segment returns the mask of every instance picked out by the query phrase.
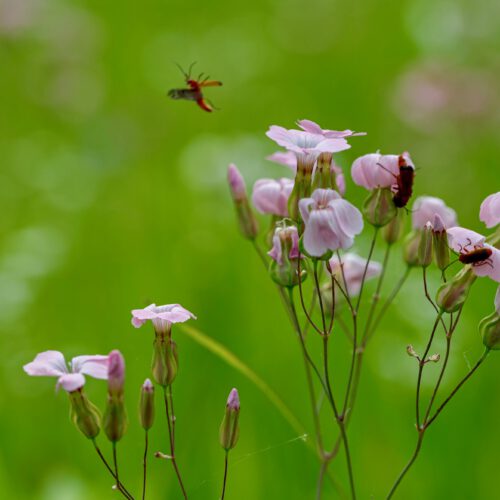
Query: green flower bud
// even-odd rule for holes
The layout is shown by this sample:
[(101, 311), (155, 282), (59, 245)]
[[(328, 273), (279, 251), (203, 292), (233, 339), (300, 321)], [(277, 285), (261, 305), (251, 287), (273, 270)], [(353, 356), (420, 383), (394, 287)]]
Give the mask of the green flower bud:
[(433, 255), (433, 234), (432, 225), (429, 221), (424, 227), (421, 232), (421, 236), (418, 248), (418, 261), (422, 267), (428, 267), (432, 263)]
[(140, 409), (139, 413), (141, 426), (142, 426), (144, 430), (149, 430), (153, 426), (154, 420), (155, 409), (154, 404), (154, 387), (150, 380), (147, 378), (141, 388), (140, 405)]
[(239, 435), (239, 423), (240, 404), (238, 392), (237, 390), (233, 388), (228, 396), (225, 413), (223, 420), (220, 427), (220, 432), (219, 434), (221, 446), (227, 451), (233, 448), (237, 443)]
[(371, 191), (371, 192), (363, 204), (363, 213), (367, 221), (375, 227), (382, 227), (389, 223), (397, 214), (397, 209), (393, 201), (393, 194), (389, 188), (378, 188)]
[(491, 314), (482, 320), (479, 325), (479, 329), (482, 337), (483, 343), (487, 348), (494, 350), (500, 350), (500, 314), (496, 311)]
[(403, 245), (403, 257), (405, 262), (410, 266), (420, 266), (418, 255), (418, 251), (420, 244), (421, 235), (421, 231), (417, 230), (414, 230), (407, 235), (404, 240)]
[(395, 217), (384, 227), (382, 232), (384, 240), (389, 244), (393, 244), (398, 241), (402, 234), (404, 226), (404, 210), (398, 209)]
[(119, 396), (114, 396), (108, 395), (108, 399), (106, 408), (103, 419), (103, 429), (108, 439), (112, 442), (117, 442), (122, 438), (126, 431), (128, 423), (127, 415), (124, 404), (123, 395)]
[(442, 229), (434, 223), (433, 238), (434, 256), (437, 267), (441, 270), (443, 270), (449, 265), (450, 259), (450, 254), (447, 234), (444, 228)]
[(178, 364), (177, 345), (168, 337), (160, 336), (156, 336), (153, 346), (154, 348), (152, 366), (152, 373), (155, 381), (160, 385), (164, 387), (169, 386), (174, 380), (177, 374), (178, 368)]
[(78, 429), (89, 439), (93, 439), (100, 433), (100, 413), (96, 406), (89, 401), (82, 389), (77, 390), (69, 393), (70, 403), (70, 417)]
[(439, 287), (436, 296), (436, 302), (442, 311), (449, 313), (456, 312), (464, 304), (471, 286), (474, 282), (476, 278), (470, 266), (466, 266), (451, 279)]

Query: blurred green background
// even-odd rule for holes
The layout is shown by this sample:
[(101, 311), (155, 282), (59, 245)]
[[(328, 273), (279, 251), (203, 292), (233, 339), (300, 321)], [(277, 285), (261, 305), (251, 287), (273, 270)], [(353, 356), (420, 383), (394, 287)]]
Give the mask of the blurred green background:
[[(21, 369), (39, 350), (58, 349), (71, 356), (121, 350), (126, 358), (130, 430), (120, 447), (123, 476), (134, 490), (140, 485), (142, 434), (135, 419), (139, 386), (149, 374), (152, 328), (133, 329), (129, 310), (149, 304), (178, 302), (199, 315), (195, 325), (241, 357), (277, 391), (310, 431), (311, 425), (301, 356), (275, 291), (252, 248), (239, 236), (225, 179), (227, 163), (236, 162), (250, 184), (258, 177), (288, 175), (287, 169), (263, 160), (276, 149), (263, 133), (271, 123), (291, 127), (297, 118), (314, 119), (326, 128), (368, 131), (368, 136), (351, 139), (352, 149), (338, 155), (338, 162), (347, 170), (355, 157), (379, 149), (390, 154), (409, 149), (418, 168), (415, 193), (440, 196), (458, 211), (460, 224), (484, 232), (477, 215), (481, 200), (498, 189), (499, 94), (498, 89), (500, 3), (490, 0), (473, 2), (421, 0), (344, 2), (327, 0), (194, 1), (88, 2), (45, 0), (0, 0), (0, 305), (0, 347), (4, 356), (0, 368), (0, 494), (1, 498), (64, 499), (112, 498), (111, 481), (88, 442), (69, 424), (67, 394), (54, 394), (54, 380), (28, 378)], [(241, 436), (229, 474), (228, 497), (242, 499), (313, 498), (318, 462), (286, 421), (251, 383), (177, 330), (182, 367), (175, 385), (178, 460), (192, 499), (211, 499), (219, 496), (223, 454), (218, 443), (218, 428), (230, 387), (239, 387), (242, 401)], [(385, 320), (368, 353), (356, 413), (349, 431), (360, 498), (382, 498), (413, 450), (415, 363), (404, 353), (407, 342), (422, 350), (433, 315), (423, 299), (420, 280), (414, 276)], [(420, 459), (399, 490), (399, 499), (498, 499), (500, 359), (493, 355), (429, 432)], [(476, 323), (491, 311), (495, 284), (485, 279), (477, 281), (456, 336), (452, 363), (443, 387), (446, 393), (482, 351)], [(198, 60), (196, 68), (225, 83), (206, 93), (221, 110), (208, 115), (189, 102), (167, 100), (167, 89), (182, 86), (183, 78), (173, 62), (186, 66)], [(169, 464), (151, 459), (150, 498), (178, 498), (178, 490)], [(160, 417), (152, 434), (152, 449), (166, 451), (166, 428)], [(89, 378), (86, 392), (102, 406), (105, 399), (105, 384)], [(339, 341), (332, 366), (343, 367), (348, 354), (345, 342)], [(400, 249), (396, 250), (387, 285), (401, 274)], [(348, 198), (360, 204), (366, 193), (348, 181)], [(331, 466), (339, 481), (346, 485), (343, 457)], [(356, 251), (367, 254), (370, 229), (356, 243)], [(329, 483), (324, 498), (335, 497)], [(434, 290), (439, 276), (430, 277)], [(334, 370), (335, 382), (344, 375)]]

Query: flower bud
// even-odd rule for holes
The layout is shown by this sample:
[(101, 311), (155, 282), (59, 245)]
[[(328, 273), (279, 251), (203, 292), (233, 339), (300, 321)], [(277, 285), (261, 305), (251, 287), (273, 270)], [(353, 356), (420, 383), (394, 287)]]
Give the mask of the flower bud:
[(439, 287), (436, 296), (436, 302), (443, 312), (452, 313), (456, 311), (464, 304), (471, 286), (475, 282), (476, 277), (470, 266), (465, 267), (451, 279)]
[(144, 430), (149, 430), (153, 426), (155, 409), (154, 408), (154, 387), (152, 382), (147, 378), (141, 388), (140, 405), (140, 409), (139, 413), (141, 426), (142, 426)]
[(441, 218), (437, 213), (434, 218), (433, 229), (433, 242), (435, 261), (437, 266), (440, 270), (444, 270), (449, 264), (449, 254), (450, 254), (449, 250), (448, 239), (445, 227)]
[(393, 201), (393, 194), (389, 188), (378, 188), (371, 191), (371, 192), (364, 202), (363, 207), (363, 213), (368, 222), (377, 227), (382, 227), (389, 223), (397, 214), (397, 209)]
[(125, 364), (124, 359), (121, 353), (117, 350), (113, 350), (109, 355), (108, 362), (108, 390), (110, 394), (118, 396), (123, 394), (123, 390), (125, 374)]
[(249, 204), (244, 180), (240, 172), (234, 164), (230, 164), (228, 170), (228, 181), (233, 199), (241, 232), (246, 239), (254, 240), (258, 233), (258, 224), (256, 219)]
[(433, 354), (427, 358), (426, 362), (432, 362), (436, 363), (440, 361), (440, 354)]
[(174, 341), (167, 337), (156, 336), (153, 346), (154, 350), (153, 352), (152, 371), (154, 379), (158, 384), (164, 387), (169, 386), (174, 380), (177, 374), (178, 368), (178, 364), (177, 347)]
[(123, 390), (125, 375), (125, 365), (123, 356), (118, 350), (114, 350), (109, 354), (108, 373), (108, 395), (107, 404), (103, 419), (103, 428), (108, 439), (113, 442), (119, 441), (123, 436), (126, 430), (128, 422), (127, 416), (124, 404), (124, 397)]
[(429, 222), (427, 222), (422, 231), (418, 249), (418, 258), (419, 262), (422, 267), (428, 267), (432, 263), (433, 253), (433, 235), (432, 224)]
[(311, 193), (311, 185), (312, 173), (315, 161), (315, 156), (308, 154), (299, 154), (297, 157), (297, 170), (293, 189), (289, 197), (288, 204), (288, 211), (290, 218), (296, 221), (300, 221), (299, 202), (301, 199), (309, 197)]
[(238, 426), (240, 408), (240, 404), (238, 392), (234, 387), (228, 396), (225, 413), (223, 420), (220, 427), (220, 442), (222, 447), (227, 451), (231, 449), (236, 445), (239, 435), (239, 424)]
[(421, 234), (421, 230), (414, 230), (407, 235), (404, 240), (403, 245), (403, 257), (405, 262), (410, 266), (419, 266), (418, 250), (420, 245)]
[(100, 433), (100, 413), (96, 406), (89, 401), (82, 389), (77, 390), (69, 393), (70, 403), (70, 416), (73, 422), (80, 431), (89, 439), (93, 439)]
[(390, 245), (396, 243), (399, 239), (401, 237), (404, 226), (404, 210), (397, 210), (396, 216), (384, 227), (382, 232), (384, 240)]
[(406, 351), (409, 356), (414, 358), (419, 359), (419, 357), (413, 346), (410, 344), (406, 346)]
[[(295, 287), (299, 282), (298, 270), (299, 268), (299, 240), (297, 228), (294, 226), (286, 226), (285, 223), (280, 223), (276, 229), (273, 238), (273, 247), (268, 254), (272, 259), (270, 263), (269, 272), (272, 279), (281, 286), (286, 287)], [(306, 272), (302, 270), (300, 279), (303, 281), (306, 276)]]
[(479, 325), (479, 329), (482, 337), (483, 343), (487, 348), (494, 350), (500, 350), (500, 314), (496, 311), (491, 314), (482, 320)]

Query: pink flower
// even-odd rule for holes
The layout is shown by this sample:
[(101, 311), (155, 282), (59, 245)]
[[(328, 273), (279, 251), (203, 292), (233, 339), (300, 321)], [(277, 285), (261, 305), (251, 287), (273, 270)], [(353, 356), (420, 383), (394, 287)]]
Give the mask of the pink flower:
[(353, 163), (351, 169), (351, 175), (355, 184), (370, 190), (378, 188), (390, 187), (395, 183), (397, 174), (399, 176), (398, 155), (382, 155), (378, 153), (364, 155), (358, 158)]
[(313, 257), (320, 257), (329, 251), (333, 251), (339, 248), (349, 248), (353, 243), (353, 238), (363, 230), (363, 220), (360, 211), (353, 205), (341, 197), (336, 191), (329, 189), (317, 189), (312, 193), (312, 197), (300, 200), (299, 209), (305, 224), (305, 230), (303, 236), (304, 249)]
[(341, 138), (328, 139), (320, 134), (314, 134), (304, 131), (292, 129), (288, 130), (282, 127), (273, 125), (269, 129), (266, 135), (273, 140), (279, 145), (298, 154), (317, 156), (320, 152), (328, 152), (333, 153), (345, 150), (351, 148), (345, 139)]
[(500, 192), (497, 192), (488, 196), (482, 203), (480, 209), (480, 220), (483, 221), (488, 228), (494, 227), (500, 223)]
[(261, 179), (256, 181), (253, 188), (252, 200), (255, 207), (260, 213), (276, 215), (283, 217), (288, 217), (288, 199), (292, 191), (294, 184), (293, 179), (282, 178), (278, 180), (270, 179)]
[(85, 383), (85, 379), (84, 375), (89, 375), (98, 379), (108, 379), (108, 356), (97, 355), (91, 356), (87, 355), (74, 357), (68, 366), (62, 353), (58, 351), (49, 350), (38, 354), (33, 361), (23, 366), (23, 370), (30, 376), (51, 376), (58, 377), (56, 388), (61, 387), (68, 392), (72, 392), (81, 388)]
[(476, 250), (484, 248), (491, 251), (490, 257), (481, 261), (472, 264), (472, 270), (478, 277), (487, 276), (497, 282), (500, 282), (500, 251), (485, 242), (485, 237), (473, 231), (460, 227), (454, 227), (447, 230), (449, 246), (456, 252), (460, 254), (467, 254)]
[(434, 224), (435, 215), (439, 216), (445, 229), (456, 226), (457, 222), (456, 212), (445, 204), (445, 202), (439, 198), (427, 196), (423, 196), (416, 199), (413, 205), (412, 216), (412, 225), (414, 229), (422, 229), (428, 221)]
[(345, 177), (342, 168), (338, 166), (334, 163), (332, 163), (331, 168), (331, 172), (333, 172), (335, 177), (335, 182), (337, 186), (339, 194), (343, 197), (345, 194), (346, 188)]
[(283, 263), (283, 252), (289, 247), (288, 258), (291, 259), (297, 259), (299, 255), (299, 240), (297, 228), (294, 226), (289, 226), (287, 227), (277, 227), (274, 233), (272, 243), (273, 241), (273, 247), (268, 253), (269, 256), (281, 266)]
[(227, 400), (227, 404), (226, 405), (228, 409), (233, 410), (239, 410), (240, 408), (240, 403), (239, 396), (238, 392), (236, 388), (233, 388), (230, 392)]
[(297, 125), (303, 130), (310, 133), (322, 135), (326, 138), (343, 138), (353, 136), (363, 136), (367, 134), (364, 132), (355, 132), (349, 129), (342, 131), (338, 131), (323, 129), (316, 123), (310, 120), (305, 119), (297, 122)]
[(295, 153), (291, 151), (287, 151), (283, 152), (282, 151), (278, 151), (266, 157), (267, 160), (283, 165), (287, 166), (295, 172), (297, 167), (297, 157)]
[(235, 164), (230, 164), (228, 168), (228, 181), (233, 199), (236, 201), (240, 201), (246, 199), (246, 188), (244, 180), (241, 174), (237, 168)]
[[(345, 281), (344, 285), (347, 289), (347, 293), (351, 296), (355, 296), (359, 294), (367, 262), (365, 259), (353, 253), (347, 253), (341, 257), (341, 261), (339, 261), (338, 256), (334, 255), (329, 262), (332, 274), (336, 276), (337, 279), (343, 282), (345, 276)], [(381, 275), (382, 267), (380, 263), (371, 260), (366, 271), (365, 281)], [(343, 269), (342, 271), (341, 263), (342, 263)]]
[(143, 309), (132, 310), (132, 325), (137, 328), (141, 327), (147, 320), (151, 320), (157, 334), (163, 335), (169, 331), (173, 323), (185, 322), (190, 319), (196, 319), (196, 316), (189, 311), (178, 304), (171, 304), (159, 306), (152, 304)]

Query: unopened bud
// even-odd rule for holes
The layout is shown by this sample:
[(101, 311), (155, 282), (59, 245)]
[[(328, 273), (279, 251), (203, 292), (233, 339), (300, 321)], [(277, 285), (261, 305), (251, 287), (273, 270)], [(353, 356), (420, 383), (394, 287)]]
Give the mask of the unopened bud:
[[(279, 285), (285, 287), (295, 287), (299, 282), (299, 240), (297, 228), (294, 226), (287, 226), (282, 222), (275, 230), (273, 238), (273, 246), (268, 255), (272, 258), (269, 269), (271, 278)], [(306, 272), (302, 269), (300, 279), (302, 282), (306, 276)]]
[(240, 172), (234, 164), (230, 164), (228, 170), (228, 181), (233, 199), (241, 232), (246, 239), (254, 240), (258, 233), (258, 224), (249, 203), (244, 180)]
[(397, 214), (397, 209), (393, 201), (393, 194), (389, 188), (377, 188), (372, 191), (364, 202), (363, 207), (363, 213), (367, 221), (375, 227), (382, 227), (389, 223)]
[(227, 451), (233, 448), (237, 443), (239, 435), (239, 422), (240, 404), (238, 392), (237, 390), (233, 388), (228, 396), (225, 413), (223, 420), (220, 427), (220, 442), (222, 447)]
[(393, 244), (398, 241), (402, 234), (404, 226), (404, 210), (401, 209), (397, 211), (396, 216), (384, 227), (382, 232), (384, 239), (389, 245)]
[(407, 235), (404, 240), (403, 245), (403, 257), (408, 266), (418, 266), (419, 264), (418, 252), (420, 243), (421, 235), (421, 230), (414, 230)]
[(442, 311), (450, 313), (456, 312), (464, 304), (471, 286), (475, 282), (476, 277), (470, 266), (465, 267), (451, 279), (439, 287), (436, 296), (436, 302)]
[(177, 375), (178, 367), (178, 357), (176, 343), (169, 338), (157, 336), (154, 341), (153, 348), (152, 373), (155, 381), (160, 385), (164, 387), (171, 385)]
[(495, 312), (494, 312), (482, 320), (479, 325), (479, 329), (482, 336), (483, 344), (488, 348), (494, 350), (500, 350), (500, 287), (499, 285), (495, 299)]
[(432, 263), (433, 253), (433, 237), (432, 224), (428, 221), (422, 230), (418, 250), (418, 258), (419, 262), (422, 267), (428, 267)]
[(406, 347), (406, 351), (409, 356), (414, 358), (419, 359), (419, 357), (413, 346), (411, 344)]
[(89, 401), (82, 389), (80, 389), (69, 393), (71, 407), (70, 408), (70, 416), (73, 422), (80, 431), (89, 439), (93, 439), (100, 433), (100, 413), (96, 406)]
[(300, 199), (309, 197), (312, 189), (312, 174), (315, 161), (315, 156), (308, 154), (297, 154), (297, 170), (293, 188), (288, 200), (288, 210), (290, 218), (296, 221), (300, 221), (300, 214), (298, 206)]
[(149, 430), (153, 426), (154, 420), (155, 409), (154, 402), (154, 387), (152, 382), (147, 378), (141, 388), (140, 405), (140, 409), (139, 413), (141, 426), (146, 430)]
[(450, 255), (447, 235), (445, 227), (443, 222), (440, 216), (436, 214), (434, 219), (433, 226), (433, 239), (434, 255), (436, 264), (439, 269), (443, 270), (449, 265)]
[(115, 442), (119, 441), (125, 434), (128, 422), (126, 411), (124, 404), (124, 393), (125, 363), (122, 355), (119, 351), (115, 350), (109, 354), (108, 375), (108, 395), (107, 404), (103, 419), (103, 428), (106, 435), (110, 441)]
[(124, 383), (125, 373), (125, 364), (124, 359), (121, 353), (117, 350), (113, 350), (109, 355), (108, 360), (108, 390), (110, 394), (117, 395), (123, 394)]

